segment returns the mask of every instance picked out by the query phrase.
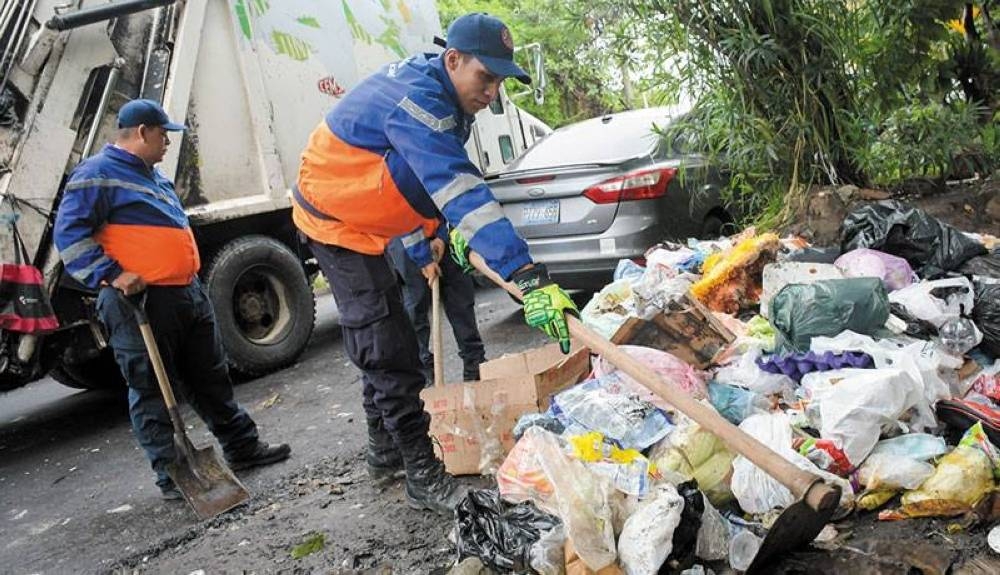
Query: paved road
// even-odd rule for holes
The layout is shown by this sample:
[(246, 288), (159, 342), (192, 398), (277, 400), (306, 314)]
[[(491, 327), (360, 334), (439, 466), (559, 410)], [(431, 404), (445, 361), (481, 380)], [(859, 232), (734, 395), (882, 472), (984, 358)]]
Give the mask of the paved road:
[[(0, 573), (73, 573), (106, 571), (126, 560), (148, 568), (150, 572), (181, 572), (188, 564), (156, 563), (157, 555), (220, 527), (221, 523), (200, 523), (184, 504), (160, 501), (148, 466), (132, 436), (122, 394), (74, 391), (47, 379), (0, 396)], [(241, 476), (256, 499), (247, 515), (274, 504), (266, 499), (320, 468), (351, 475), (353, 484), (364, 485), (361, 462), (364, 428), (360, 404), (359, 373), (344, 356), (335, 304), (328, 295), (318, 301), (318, 320), (313, 339), (299, 363), (283, 371), (237, 386), (236, 397), (254, 416), (266, 441), (288, 441), (294, 448), (293, 458), (285, 463), (249, 472)], [(490, 358), (540, 345), (545, 338), (524, 326), (518, 308), (498, 289), (481, 290), (477, 312)], [(326, 553), (321, 565), (392, 564), (392, 559), (355, 548)], [(458, 381), (462, 370), (446, 323), (447, 381)], [(211, 439), (204, 426), (189, 410), (184, 410), (194, 443), (203, 445)], [(245, 556), (245, 563), (236, 552), (228, 554), (224, 570), (259, 566), (260, 556)], [(358, 494), (369, 501), (350, 505), (372, 508), (367, 514), (378, 516), (379, 494), (370, 491)], [(208, 573), (213, 573), (211, 552), (198, 556)], [(244, 548), (260, 548), (253, 536), (238, 539)], [(438, 546), (447, 548), (446, 527), (441, 523)], [(364, 529), (395, 529), (391, 520)], [(396, 504), (402, 500), (398, 489), (388, 495)], [(283, 541), (274, 556), (287, 557)], [(268, 572), (281, 563), (280, 559), (262, 572)], [(299, 534), (288, 533), (289, 543)]]

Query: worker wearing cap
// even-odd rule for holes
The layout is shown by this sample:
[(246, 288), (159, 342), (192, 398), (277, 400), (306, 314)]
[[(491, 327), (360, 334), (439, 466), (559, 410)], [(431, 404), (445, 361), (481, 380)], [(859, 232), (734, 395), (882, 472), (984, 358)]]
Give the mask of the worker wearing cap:
[(64, 188), (56, 219), (54, 240), (67, 272), (84, 286), (98, 291), (97, 313), (108, 332), (110, 346), (129, 388), (129, 411), (135, 434), (157, 474), (157, 483), (165, 500), (182, 498), (166, 471), (166, 465), (175, 460), (172, 425), (133, 313), (117, 292), (143, 303), (171, 382), (182, 390), (184, 396), (220, 442), (231, 468), (240, 469), (285, 460), (291, 452), (287, 444), (271, 446), (260, 441), (255, 423), (236, 402), (212, 306), (197, 276), (200, 265), (199, 253), (185, 213), (171, 181), (154, 165), (162, 160), (170, 143), (169, 132), (183, 131), (185, 126), (172, 122), (159, 104), (150, 100), (132, 100), (119, 109), (116, 143), (106, 145), (99, 153), (81, 162), (72, 172)]
[(436, 457), (428, 434), (429, 418), (418, 395), (426, 382), (420, 370), (417, 341), (402, 304), (392, 270), (383, 254), (389, 241), (400, 234), (407, 253), (429, 281), (439, 273), (435, 258), (444, 252), (442, 240), (434, 238), (440, 216), (457, 231), (452, 236), (452, 252), (465, 264), (469, 248), (479, 254), (490, 268), (523, 289), (527, 322), (560, 340), (568, 352), (569, 340), (564, 311), (576, 312), (571, 299), (549, 279), (544, 266), (533, 264), (524, 240), (519, 237), (464, 149), (475, 114), (488, 106), (497, 95), (502, 81), (509, 76), (530, 84), (529, 76), (513, 61), (514, 44), (509, 29), (498, 19), (485, 14), (469, 14), (456, 19), (449, 28), (444, 54), (415, 56), (386, 66), (354, 87), (313, 131), (302, 156), (297, 186), (293, 188), (293, 218), (330, 283), (340, 312), (345, 345), (351, 360), (363, 371), (364, 401), (369, 433), (368, 465), (374, 480), (397, 475), (405, 465), (407, 502), (413, 507), (448, 513), (465, 493)]

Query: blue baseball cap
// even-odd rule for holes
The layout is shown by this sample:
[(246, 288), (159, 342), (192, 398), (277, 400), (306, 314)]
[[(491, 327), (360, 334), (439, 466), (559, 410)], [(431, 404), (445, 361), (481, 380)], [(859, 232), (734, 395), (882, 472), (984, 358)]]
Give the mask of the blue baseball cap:
[(471, 13), (458, 18), (450, 25), (447, 32), (446, 47), (473, 55), (492, 73), (504, 77), (513, 77), (525, 84), (531, 84), (530, 76), (513, 61), (514, 45), (510, 31), (502, 21), (486, 13)]
[(120, 108), (118, 115), (118, 128), (125, 128), (136, 127), (140, 125), (155, 126), (160, 126), (167, 131), (186, 131), (186, 126), (171, 121), (167, 114), (156, 101), (145, 99), (137, 99), (129, 102)]

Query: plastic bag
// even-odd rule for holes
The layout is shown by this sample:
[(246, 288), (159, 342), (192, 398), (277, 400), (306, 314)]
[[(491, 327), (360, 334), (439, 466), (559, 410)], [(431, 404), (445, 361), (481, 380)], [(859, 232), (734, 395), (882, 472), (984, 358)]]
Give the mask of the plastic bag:
[(732, 423), (737, 425), (754, 413), (766, 413), (770, 407), (770, 402), (760, 394), (730, 385), (712, 382), (708, 384), (710, 400), (712, 404), (721, 415)]
[(647, 495), (651, 480), (659, 476), (654, 465), (636, 449), (621, 449), (616, 446), (606, 443), (602, 434), (597, 431), (581, 435), (570, 436), (566, 438), (572, 449), (574, 457), (587, 463), (591, 470), (609, 478), (618, 490), (626, 494), (644, 498)]
[(870, 455), (859, 469), (858, 476), (859, 482), (869, 490), (888, 490), (915, 489), (934, 474), (935, 469), (933, 465), (904, 456), (883, 453)]
[(798, 351), (807, 351), (814, 336), (834, 336), (846, 330), (867, 334), (875, 334), (884, 326), (889, 316), (889, 303), (887, 294), (881, 281), (873, 278), (854, 278), (852, 279), (819, 281), (808, 285), (789, 284), (777, 294), (772, 302), (771, 322), (779, 333), (781, 343)]
[(550, 409), (566, 426), (566, 434), (575, 435), (597, 430), (623, 448), (644, 450), (669, 434), (673, 427), (666, 413), (649, 402), (643, 401), (623, 387), (616, 377), (592, 379), (570, 388), (554, 396)]
[[(708, 395), (703, 373), (695, 370), (687, 363), (667, 352), (642, 346), (622, 345), (617, 348), (624, 352), (695, 398), (704, 398)], [(672, 406), (659, 396), (600, 356), (594, 364), (594, 377), (605, 381), (610, 376), (617, 378), (628, 392), (635, 394), (642, 400), (651, 403), (664, 410), (674, 410)]]
[[(842, 478), (819, 469), (807, 459), (792, 449), (792, 431), (787, 415), (780, 412), (766, 414), (757, 414), (748, 418), (739, 426), (742, 430), (768, 446), (777, 453), (799, 467), (841, 486), (842, 494), (839, 504), (842, 508), (850, 506), (855, 498), (851, 484)], [(731, 483), (732, 491), (742, 509), (749, 514), (762, 514), (776, 508), (782, 508), (794, 503), (796, 499), (781, 483), (764, 472), (743, 456), (737, 456), (733, 464), (733, 473)]]
[(733, 498), (728, 483), (735, 456), (718, 437), (704, 429), (694, 422), (683, 417), (676, 430), (650, 450), (649, 458), (661, 473), (674, 472), (684, 480), (696, 479), (700, 488), (714, 505), (724, 505)]
[(520, 417), (512, 430), (512, 434), (515, 440), (520, 440), (527, 429), (531, 427), (540, 427), (558, 435), (563, 433), (565, 427), (556, 417), (548, 413), (527, 413)]
[(805, 263), (799, 262), (781, 262), (769, 264), (763, 269), (763, 287), (760, 299), (760, 314), (765, 318), (770, 317), (770, 304), (776, 294), (787, 285), (794, 284), (809, 284), (820, 280), (841, 279), (845, 277), (842, 271), (832, 264)]
[(875, 277), (882, 280), (888, 291), (892, 291), (904, 288), (918, 280), (911, 267), (905, 259), (875, 250), (862, 248), (851, 251), (839, 257), (834, 265), (841, 270), (845, 277)]
[(911, 433), (879, 441), (873, 449), (870, 457), (880, 455), (905, 457), (919, 461), (928, 461), (947, 453), (948, 447), (943, 438), (925, 433)]
[(633, 261), (629, 259), (621, 259), (618, 263), (614, 271), (613, 276), (614, 281), (625, 279), (631, 280), (636, 279), (642, 276), (646, 269)]
[(988, 255), (975, 257), (964, 263), (959, 269), (962, 274), (975, 276), (976, 281), (984, 281), (984, 283), (996, 283), (1000, 282), (1000, 251), (996, 251)]
[(1000, 284), (989, 284), (978, 281), (975, 286), (975, 306), (972, 313), (972, 319), (983, 335), (983, 339), (979, 346), (980, 349), (995, 359), (1000, 358)]
[(670, 269), (659, 266), (649, 266), (641, 278), (635, 281), (632, 287), (636, 300), (636, 312), (639, 317), (648, 318), (663, 310), (667, 309), (672, 302), (679, 301), (683, 299), (693, 283), (697, 280), (697, 276), (685, 273), (678, 275)]
[(858, 206), (848, 214), (841, 226), (841, 248), (845, 252), (860, 248), (871, 248), (906, 259), (922, 278), (937, 277), (948, 271), (956, 269), (969, 259), (987, 253), (984, 247), (958, 230), (930, 216), (926, 212), (895, 201), (883, 201)]
[(944, 353), (933, 343), (921, 341), (885, 339), (876, 341), (870, 337), (849, 331), (846, 331), (835, 337), (819, 337), (813, 339), (811, 349), (816, 352), (837, 351), (863, 351), (873, 358), (876, 368), (891, 368), (904, 370), (915, 380), (922, 383), (924, 397), (930, 405), (940, 400), (952, 398), (952, 394), (949, 384), (943, 380), (939, 372), (942, 369), (959, 369), (963, 362)]
[(755, 392), (764, 395), (778, 394), (795, 389), (795, 382), (785, 374), (768, 372), (761, 368), (757, 362), (760, 357), (760, 351), (750, 350), (741, 357), (738, 362), (725, 366), (717, 371), (714, 378), (714, 382), (743, 387)]
[(933, 414), (924, 396), (922, 386), (904, 371), (896, 369), (882, 369), (870, 370), (846, 369), (826, 372), (816, 372), (802, 378), (802, 388), (810, 398), (810, 410), (818, 409), (820, 434), (822, 438), (831, 440), (841, 448), (851, 463), (857, 466), (869, 455), (877, 443), (883, 427), (890, 428), (898, 426), (898, 420), (912, 408), (917, 414), (906, 425), (917, 430), (935, 425)]
[[(956, 510), (972, 508), (994, 489), (994, 467), (987, 452), (996, 450), (982, 432), (981, 424), (977, 424), (968, 430), (959, 445), (952, 451), (940, 459), (933, 475), (922, 484), (919, 489), (905, 493), (902, 498), (902, 513), (907, 516), (950, 514)], [(980, 438), (975, 438), (977, 426)]]
[(564, 527), (560, 524), (542, 535), (536, 543), (531, 546), (529, 553), (530, 565), (533, 571), (539, 575), (565, 575), (565, 550), (566, 537)]
[(672, 484), (663, 482), (657, 485), (649, 498), (640, 503), (639, 507), (627, 520), (619, 538), (618, 552), (621, 565), (628, 575), (655, 575), (673, 549), (673, 533), (680, 523), (685, 501)]
[(796, 353), (780, 355), (772, 355), (765, 359), (759, 358), (755, 361), (761, 370), (774, 374), (782, 374), (797, 382), (806, 374), (818, 371), (827, 371), (846, 368), (869, 368), (875, 366), (872, 357), (862, 352), (845, 352), (841, 353), (827, 352), (819, 354), (812, 351), (803, 353)]
[(903, 306), (911, 316), (928, 322), (938, 328), (948, 321), (968, 314), (973, 310), (974, 300), (973, 286), (967, 278), (959, 277), (939, 280), (922, 282), (894, 292), (889, 295), (889, 301)]
[(560, 524), (559, 519), (541, 511), (531, 502), (512, 504), (502, 501), (496, 490), (471, 490), (455, 509), (457, 528), (456, 544), (460, 560), (469, 557), (478, 557), (485, 565), (502, 572), (530, 573), (530, 549), (540, 538), (542, 534), (551, 530)]
[(701, 525), (698, 532), (695, 550), (695, 555), (699, 558), (706, 561), (717, 561), (725, 559), (728, 553), (730, 535), (727, 521), (709, 501), (704, 501), (705, 508), (701, 520)]
[(706, 505), (705, 498), (695, 481), (688, 481), (677, 485), (677, 491), (684, 500), (680, 524), (674, 530), (672, 540), (672, 550), (666, 559), (671, 566), (691, 564), (695, 561), (696, 547), (702, 519)]
[(585, 464), (568, 455), (568, 445), (559, 437), (538, 427), (530, 427), (496, 473), (501, 496), (512, 501), (532, 501), (541, 509), (561, 518), (568, 539), (572, 541), (577, 554), (589, 568), (598, 570), (614, 563), (617, 556), (613, 525), (613, 487), (608, 479), (589, 470)]
[(606, 338), (610, 339), (628, 318), (637, 315), (636, 303), (632, 287), (632, 279), (624, 279), (613, 282), (594, 295), (581, 312), (580, 317), (584, 324), (599, 333)]

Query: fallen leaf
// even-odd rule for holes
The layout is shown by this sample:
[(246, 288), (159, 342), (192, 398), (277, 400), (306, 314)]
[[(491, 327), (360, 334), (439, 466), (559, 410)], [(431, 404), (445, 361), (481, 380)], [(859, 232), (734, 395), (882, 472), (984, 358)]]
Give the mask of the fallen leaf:
[(260, 403), (258, 407), (260, 409), (265, 409), (270, 408), (281, 401), (279, 392), (274, 394), (274, 395)]
[(317, 552), (323, 549), (325, 545), (325, 535), (321, 533), (312, 533), (300, 544), (294, 547), (291, 552), (292, 559), (300, 559)]

